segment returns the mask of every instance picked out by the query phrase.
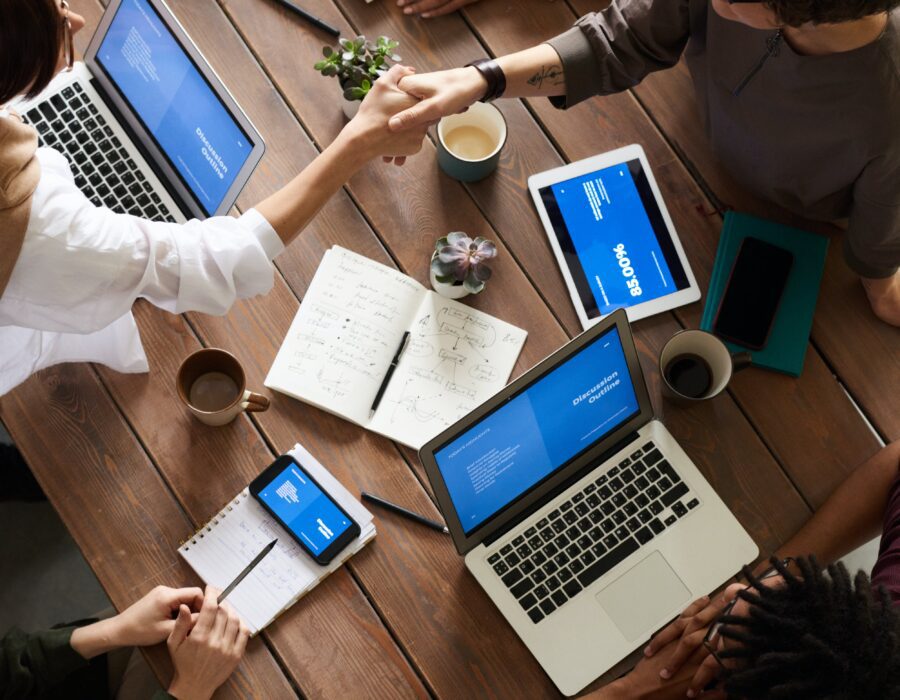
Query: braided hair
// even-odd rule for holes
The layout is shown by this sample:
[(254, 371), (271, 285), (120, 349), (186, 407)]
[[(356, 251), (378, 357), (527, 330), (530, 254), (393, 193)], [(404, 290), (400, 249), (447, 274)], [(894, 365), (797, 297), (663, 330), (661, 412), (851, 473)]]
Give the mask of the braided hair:
[(762, 0), (764, 5), (775, 12), (781, 21), (790, 26), (798, 26), (810, 22), (815, 24), (826, 23), (840, 23), (860, 19), (867, 16), (892, 11), (900, 6), (900, 0)]
[(720, 653), (721, 658), (737, 660), (736, 667), (725, 678), (724, 687), (729, 696), (751, 700), (758, 698), (805, 700), (900, 700), (900, 618), (884, 588), (873, 591), (867, 575), (860, 570), (852, 580), (844, 564), (830, 565), (825, 573), (814, 557), (795, 559), (801, 575), (794, 577), (780, 561), (773, 558), (772, 563), (784, 579), (784, 586), (765, 586), (744, 566), (744, 574), (752, 586), (737, 594), (751, 606), (746, 616), (727, 615), (722, 620), (721, 636), (736, 642)]

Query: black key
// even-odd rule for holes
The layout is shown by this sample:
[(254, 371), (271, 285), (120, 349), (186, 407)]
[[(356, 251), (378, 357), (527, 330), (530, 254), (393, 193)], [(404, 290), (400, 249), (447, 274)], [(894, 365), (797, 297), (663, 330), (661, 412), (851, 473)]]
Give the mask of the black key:
[[(110, 127), (106, 126), (106, 122), (103, 118), (98, 116), (98, 121), (103, 125), (103, 131), (106, 137), (111, 138), (114, 136), (114, 133)], [(96, 115), (97, 113), (95, 110), (94, 112)]]
[(115, 170), (119, 175), (123, 175), (128, 172), (128, 167), (125, 161), (121, 160), (114, 165)]
[(616, 494), (611, 500), (614, 506), (621, 507), (627, 500), (623, 494)]
[(668, 478), (664, 476), (659, 480), (656, 484), (660, 490), (664, 492), (668, 490), (672, 487), (672, 483)]
[(686, 507), (683, 503), (679, 501), (672, 505), (672, 510), (679, 518), (684, 516), (688, 512)]
[(564, 583), (572, 578), (573, 574), (567, 569), (562, 569), (557, 574), (560, 580)]
[(85, 174), (89, 176), (95, 172), (95, 167), (89, 162), (85, 163), (82, 169)]
[(570, 543), (576, 539), (582, 534), (577, 525), (570, 527), (564, 534), (568, 537)]
[(661, 476), (659, 469), (653, 468), (648, 471), (646, 475), (648, 479), (652, 482), (656, 482)]
[(114, 172), (108, 176), (106, 180), (107, 184), (113, 187), (120, 184), (120, 181)]
[(84, 122), (84, 127), (87, 131), (92, 132), (98, 127), (97, 122), (93, 119), (89, 119)]
[(59, 135), (61, 141), (66, 144), (73, 140), (73, 136), (70, 132), (64, 131)]
[(146, 216), (150, 218), (157, 216), (158, 212), (159, 211), (155, 208), (157, 207), (151, 205), (151, 206), (147, 207), (145, 211)]
[(629, 468), (622, 472), (621, 478), (624, 483), (629, 484), (635, 479), (635, 474)]
[(569, 543), (569, 541), (565, 534), (561, 534), (554, 540), (553, 544), (555, 544), (558, 548), (562, 548), (566, 547)]
[(538, 599), (545, 598), (549, 594), (549, 590), (543, 584), (539, 584), (534, 590), (535, 595)]
[(91, 137), (94, 142), (101, 142), (103, 139), (103, 134), (102, 129), (99, 128), (91, 132)]
[(641, 525), (640, 521), (635, 517), (631, 517), (626, 524), (626, 525), (630, 532), (634, 533), (636, 530), (640, 529)]
[(517, 598), (520, 598), (527, 593), (534, 587), (534, 583), (529, 578), (525, 578), (510, 589), (511, 593)]
[(76, 111), (74, 115), (68, 110), (61, 112), (61, 118), (70, 124), (74, 119), (76, 115), (79, 121), (84, 122), (91, 117), (88, 108), (82, 107)]
[(573, 511), (569, 510), (564, 514), (562, 519), (569, 525), (573, 524), (578, 518), (578, 517)]
[(87, 198), (94, 198), (95, 196), (94, 190), (90, 187), (88, 186), (83, 189), (83, 192)]
[(96, 106), (92, 104), (88, 104), (87, 108), (89, 111), (91, 115), (97, 115), (99, 114), (99, 110)]
[[(535, 550), (540, 548), (547, 540), (542, 538), (538, 536), (534, 536), (528, 540), (528, 544), (531, 548)], [(552, 538), (552, 531), (550, 534)]]
[(540, 584), (545, 580), (547, 576), (541, 569), (536, 569), (532, 575), (532, 580), (536, 583)]
[(624, 524), (615, 530), (614, 534), (620, 541), (626, 539), (630, 534), (628, 529)]
[(617, 511), (611, 516), (614, 524), (621, 525), (627, 519), (623, 511)]
[(619, 463), (619, 467), (624, 468), (629, 466), (632, 462), (631, 458), (626, 458)]
[(687, 505), (688, 509), (692, 509), (699, 505), (699, 500), (695, 498), (690, 501), (689, 501)]
[(665, 521), (665, 526), (670, 526), (677, 521), (677, 517), (674, 515), (670, 515)]
[(128, 166), (131, 170), (137, 170), (137, 165), (128, 155), (127, 151), (120, 149), (120, 153), (123, 158), (128, 158), (127, 162)]
[(571, 559), (577, 556), (581, 550), (577, 544), (573, 543), (566, 548), (565, 552)]
[(535, 566), (530, 559), (522, 562), (520, 568), (524, 574), (529, 575), (535, 570)]
[(658, 449), (653, 448), (650, 452), (644, 454), (644, 461), (648, 466), (652, 466), (661, 460), (662, 456)]
[(561, 586), (561, 582), (559, 580), (556, 576), (550, 576), (547, 580), (546, 585), (550, 591), (555, 591)]
[(618, 544), (618, 539), (613, 534), (609, 534), (601, 541), (605, 546), (610, 549), (614, 547)]
[(584, 499), (584, 494), (582, 493), (578, 493), (572, 498), (572, 502), (576, 504), (580, 502)]
[(681, 480), (681, 478), (675, 471), (671, 466), (668, 461), (664, 460), (657, 465), (657, 466), (664, 475), (668, 477), (671, 482), (675, 483), (679, 483)]
[(135, 202), (133, 198), (129, 196), (127, 196), (121, 199), (121, 203), (124, 209), (129, 212), (133, 211), (135, 206)]
[(552, 562), (559, 566), (565, 566), (569, 562), (569, 558), (564, 552), (560, 552), (552, 558)]
[(579, 502), (575, 507), (575, 513), (579, 516), (584, 516), (588, 512), (589, 508), (587, 504), (583, 502)]
[(550, 597), (557, 606), (561, 606), (567, 601), (567, 597), (563, 591), (557, 589)]
[(42, 119), (41, 112), (37, 108), (33, 108), (26, 113), (26, 117), (28, 121), (32, 123), (36, 123)]
[(688, 487), (682, 482), (677, 485), (662, 496), (661, 501), (665, 506), (669, 506), (686, 494), (688, 493)]
[(587, 551), (580, 554), (579, 561), (585, 566), (590, 566), (595, 560), (595, 556), (591, 552)]
[(539, 606), (543, 612), (547, 615), (551, 614), (556, 608), (556, 605), (548, 598), (540, 602)]
[[(626, 512), (629, 516), (634, 514), (637, 509), (637, 505), (632, 502), (627, 502), (624, 507)], [(629, 494), (623, 494), (627, 496)]]
[(83, 89), (79, 83), (74, 83), (73, 86), (76, 92), (80, 94), (84, 92)]
[(535, 607), (528, 611), (528, 615), (534, 624), (538, 624), (544, 617), (544, 615), (538, 607)]
[(584, 566), (580, 561), (576, 559), (570, 562), (569, 568), (573, 573), (577, 575), (579, 573), (583, 570)]
[(577, 577), (582, 586), (587, 586), (621, 562), (640, 547), (634, 538), (630, 538), (604, 556), (600, 558)]
[(570, 502), (565, 502), (560, 508), (561, 512), (565, 512), (572, 508), (573, 504)]
[(39, 105), (40, 110), (48, 121), (53, 121), (56, 117), (56, 113), (52, 107), (49, 102), (44, 102)]
[(596, 485), (594, 484), (590, 484), (584, 489), (584, 493), (588, 495), (592, 494), (596, 489)]
[(143, 209), (147, 208), (150, 204), (150, 201), (146, 194), (141, 194), (136, 200), (138, 205)]
[(600, 503), (600, 498), (595, 494), (591, 494), (587, 500), (587, 504), (592, 508), (596, 508)]
[(507, 565), (511, 567), (515, 567), (519, 564), (521, 560), (519, 556), (514, 552), (513, 552), (504, 560)]
[(609, 486), (614, 492), (618, 492), (624, 487), (624, 483), (618, 477), (611, 479)]
[[(557, 518), (561, 515), (561, 513), (559, 509), (555, 509), (549, 513), (548, 517), (551, 521)], [(537, 527), (542, 527), (541, 523), (545, 521), (539, 521), (537, 525), (539, 526)]]
[(87, 184), (87, 182), (83, 176), (77, 175), (74, 179), (75, 185), (80, 189), (84, 189)]
[(642, 461), (637, 461), (632, 465), (632, 469), (636, 475), (641, 475), (645, 472), (647, 468)]
[(603, 513), (599, 510), (594, 510), (588, 516), (591, 522), (598, 523), (603, 517)]
[(587, 535), (593, 543), (597, 541), (602, 537), (603, 533), (600, 527), (594, 527)]
[(618, 475), (621, 471), (620, 467), (612, 467), (607, 473), (608, 478), (612, 478)]
[(500, 561), (493, 565), (493, 569), (498, 575), (502, 575), (508, 572), (508, 566), (504, 562)]
[(652, 449), (655, 447), (653, 442), (649, 440), (649, 442), (645, 444), (642, 448), (645, 452), (648, 450)]
[[(127, 193), (127, 189), (123, 185), (119, 184), (113, 190), (115, 195), (120, 198), (124, 197)], [(501, 554), (505, 554), (511, 550), (511, 545), (507, 545), (501, 550)]]
[(522, 598), (521, 598), (519, 602), (523, 609), (527, 610), (536, 604), (537, 600), (533, 594), (529, 593)]
[(660, 494), (660, 490), (655, 486), (651, 486), (650, 488), (646, 490), (646, 494), (651, 500), (658, 498)]
[(535, 527), (530, 527), (523, 533), (526, 538), (530, 538), (537, 534), (537, 528)]
[(121, 160), (121, 158), (117, 152), (113, 151), (108, 154), (107, 159), (110, 163), (115, 163)]
[(601, 523), (601, 527), (604, 532), (607, 533), (611, 532), (614, 528), (615, 524), (610, 517)]
[(649, 524), (649, 525), (655, 534), (658, 534), (664, 531), (665, 527), (661, 521), (657, 518), (652, 519)]
[(500, 554), (504, 556), (511, 552), (512, 550), (512, 545), (510, 544), (505, 544), (500, 550)]
[(547, 555), (540, 551), (538, 551), (532, 556), (531, 560), (535, 565), (539, 566), (544, 563), (547, 559)]
[(503, 582), (508, 588), (523, 578), (523, 574), (517, 569), (510, 571), (501, 578)]
[(516, 553), (520, 558), (524, 559), (528, 558), (532, 554), (533, 550), (528, 544), (524, 544), (516, 549)]
[(558, 571), (558, 567), (555, 561), (547, 561), (540, 569), (548, 576), (552, 575)]
[(604, 475), (596, 479), (594, 483), (599, 487), (605, 485), (608, 480), (608, 476)]
[(555, 555), (559, 551), (554, 543), (548, 543), (542, 551), (547, 557), (551, 557)]
[(489, 564), (493, 564), (500, 560), (500, 555), (499, 553), (495, 553), (491, 555), (490, 555), (487, 560)]
[(654, 536), (648, 527), (644, 527), (635, 532), (635, 536), (642, 545), (650, 541)]
[(557, 533), (561, 533), (562, 531), (566, 529), (566, 524), (562, 519), (558, 519), (553, 521), (552, 525), (552, 529)]
[(612, 490), (607, 486), (602, 486), (598, 492), (601, 498), (605, 500), (610, 498), (612, 495)]
[(577, 580), (573, 579), (563, 586), (563, 589), (570, 598), (577, 594), (582, 588), (582, 586)]
[(637, 516), (641, 523), (648, 523), (653, 517), (649, 509), (645, 509), (640, 511)]
[(121, 142), (120, 141), (117, 137), (113, 136), (111, 138), (112, 143), (115, 148), (121, 148), (122, 146)]
[(103, 201), (104, 205), (110, 208), (116, 208), (118, 204), (116, 198), (110, 195), (110, 196), (104, 198)]
[(591, 528), (591, 521), (587, 518), (582, 518), (577, 524), (577, 526), (581, 532), (585, 532)]
[(604, 515), (608, 515), (612, 513), (615, 509), (615, 505), (611, 502), (606, 502), (601, 505), (600, 510)]
[(603, 555), (607, 551), (605, 546), (599, 542), (592, 546), (590, 550), (595, 556), (599, 557)]
[(589, 536), (585, 535), (580, 538), (576, 541), (577, 546), (582, 549), (586, 549), (592, 544), (592, 540)]
[(62, 96), (58, 94), (54, 94), (50, 99), (50, 101), (57, 110), (61, 112), (67, 108), (65, 100), (63, 100)]
[(123, 182), (127, 185), (131, 185), (133, 184), (137, 185), (137, 191), (134, 193), (136, 194), (142, 191), (142, 186), (136, 182), (136, 179), (133, 173), (129, 171), (123, 174), (122, 178)]
[(630, 457), (632, 460), (636, 460), (642, 456), (643, 452), (640, 448), (638, 450), (631, 454)]
[(37, 131), (42, 135), (47, 134), (50, 130), (50, 126), (46, 121), (41, 121), (36, 124)]
[(635, 498), (635, 502), (638, 506), (638, 507), (642, 508), (646, 507), (649, 503), (649, 498), (645, 494), (641, 493)]

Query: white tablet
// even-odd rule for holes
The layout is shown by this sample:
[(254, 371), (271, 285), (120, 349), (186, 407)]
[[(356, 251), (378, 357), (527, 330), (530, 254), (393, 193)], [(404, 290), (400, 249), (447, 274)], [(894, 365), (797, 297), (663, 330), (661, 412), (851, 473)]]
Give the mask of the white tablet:
[(641, 146), (632, 145), (529, 177), (529, 188), (559, 264), (583, 327), (587, 329), (618, 308), (625, 308), (630, 322), (698, 300), (700, 292)]

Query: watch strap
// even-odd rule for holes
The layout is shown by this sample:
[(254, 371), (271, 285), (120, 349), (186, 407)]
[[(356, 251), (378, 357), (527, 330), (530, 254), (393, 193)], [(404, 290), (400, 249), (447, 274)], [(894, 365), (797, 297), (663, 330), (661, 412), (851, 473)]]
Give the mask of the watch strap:
[(506, 77), (502, 69), (499, 64), (495, 59), (483, 58), (468, 63), (465, 67), (474, 67), (483, 75), (487, 82), (488, 86), (485, 95), (479, 100), (482, 102), (490, 102), (502, 96), (506, 88)]

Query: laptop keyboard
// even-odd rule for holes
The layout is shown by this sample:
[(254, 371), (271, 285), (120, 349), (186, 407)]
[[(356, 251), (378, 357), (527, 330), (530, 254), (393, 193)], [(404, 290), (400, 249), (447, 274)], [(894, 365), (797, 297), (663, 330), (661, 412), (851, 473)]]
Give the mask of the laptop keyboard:
[(78, 83), (74, 83), (35, 106), (22, 116), (24, 120), (35, 127), (38, 132), (41, 145), (51, 147), (63, 153), (69, 161), (77, 185), (95, 206), (105, 206), (118, 213), (130, 214), (151, 220), (174, 222), (175, 218), (114, 133), (103, 116)]
[(582, 590), (675, 523), (700, 503), (653, 442), (649, 442), (619, 463), (488, 557), (488, 562), (535, 624), (554, 612)]

